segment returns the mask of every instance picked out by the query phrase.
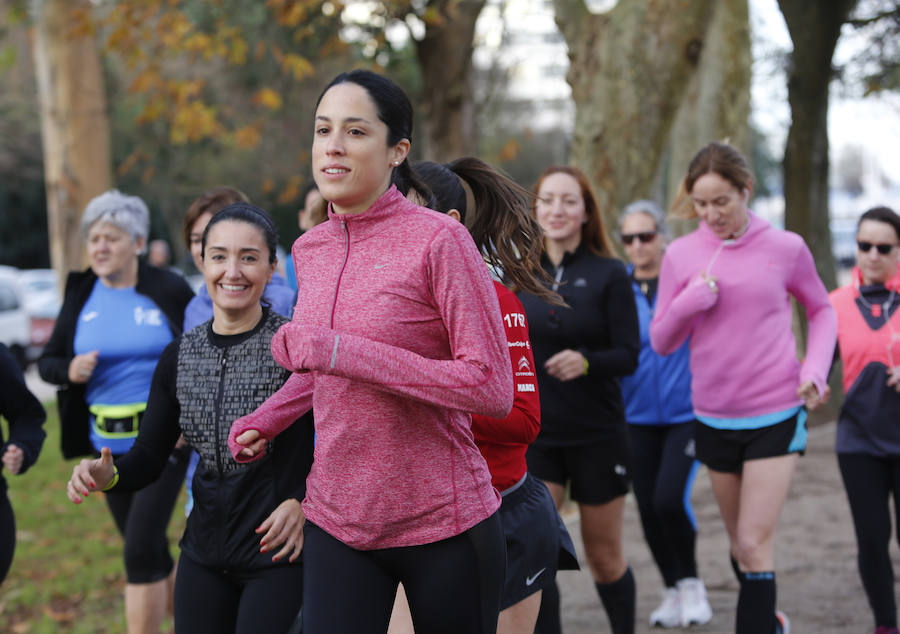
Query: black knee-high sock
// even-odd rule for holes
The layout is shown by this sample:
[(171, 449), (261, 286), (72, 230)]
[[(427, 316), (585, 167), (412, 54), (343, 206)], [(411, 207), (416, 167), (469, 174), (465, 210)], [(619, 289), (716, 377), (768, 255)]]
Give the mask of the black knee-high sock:
[(542, 590), (541, 603), (535, 629), (535, 634), (562, 634), (560, 611), (560, 599), (558, 586), (555, 580)]
[(635, 621), (636, 591), (634, 576), (630, 567), (628, 567), (622, 577), (616, 581), (608, 584), (594, 583), (610, 622), (612, 634), (633, 634)]
[(775, 574), (772, 570), (764, 572), (742, 572), (743, 580), (740, 588), (736, 616), (736, 634), (764, 634), (776, 632), (775, 608), (776, 604), (776, 591)]

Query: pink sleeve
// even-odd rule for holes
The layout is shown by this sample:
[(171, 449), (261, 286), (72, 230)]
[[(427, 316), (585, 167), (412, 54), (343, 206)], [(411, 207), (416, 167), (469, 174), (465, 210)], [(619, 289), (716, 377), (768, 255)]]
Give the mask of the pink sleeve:
[(283, 326), (273, 338), (273, 351), (276, 361), (291, 370), (307, 369), (369, 383), (385, 391), (430, 404), (503, 419), (510, 412), (513, 400), (513, 381), (498, 301), (484, 262), (464, 227), (460, 225), (457, 231), (441, 231), (429, 247), (427, 276), (434, 300), (448, 333), (453, 358), (448, 360), (427, 358), (405, 348), (319, 326), (304, 326), (292, 322)]
[(699, 275), (695, 276), (679, 288), (671, 256), (667, 253), (663, 259), (659, 280), (656, 309), (650, 328), (651, 347), (660, 355), (667, 355), (676, 351), (690, 335), (694, 318), (699, 314), (715, 305), (718, 296)]
[(293, 373), (283, 386), (265, 401), (253, 412), (234, 421), (231, 427), (228, 440), (229, 449), (237, 462), (249, 462), (262, 456), (263, 452), (252, 458), (237, 455), (243, 448), (235, 442), (235, 438), (248, 430), (256, 430), (265, 438), (270, 440), (286, 429), (298, 419), (312, 408), (313, 380), (313, 373), (306, 372), (301, 374)]
[(837, 317), (826, 290), (817, 272), (812, 255), (804, 242), (796, 256), (793, 274), (788, 283), (788, 291), (805, 307), (808, 324), (806, 355), (801, 368), (800, 382), (813, 381), (820, 394), (824, 393), (828, 373), (833, 359), (837, 336)]

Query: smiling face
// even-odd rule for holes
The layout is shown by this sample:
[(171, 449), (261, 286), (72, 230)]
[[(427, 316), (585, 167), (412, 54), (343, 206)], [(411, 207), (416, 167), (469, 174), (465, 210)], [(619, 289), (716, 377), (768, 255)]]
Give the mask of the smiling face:
[[(657, 231), (655, 220), (646, 213), (631, 213), (624, 217), (621, 226), (621, 235), (631, 237), (631, 243), (624, 242), (624, 248), (627, 256), (637, 271), (658, 272), (661, 265), (664, 248), (664, 239)], [(643, 242), (638, 238), (639, 234), (654, 235), (649, 242)]]
[(580, 244), (583, 226), (587, 219), (584, 199), (581, 187), (576, 179), (567, 173), (555, 172), (543, 178), (537, 193), (537, 201), (535, 206), (536, 216), (546, 240), (556, 243), (567, 251), (572, 251)]
[(109, 286), (132, 285), (136, 284), (137, 264), (137, 257), (143, 246), (143, 237), (134, 242), (128, 233), (110, 223), (98, 221), (91, 226), (87, 234), (87, 251), (91, 268), (95, 274)]
[(232, 320), (254, 313), (259, 307), (260, 298), (275, 269), (275, 263), (269, 263), (269, 252), (262, 231), (251, 223), (234, 220), (222, 220), (211, 226), (207, 237), (203, 260), (203, 272), (208, 292), (214, 306), (214, 311), (224, 311), (229, 314)]
[(390, 185), (392, 170), (404, 160), (409, 150), (409, 141), (403, 138), (394, 146), (387, 145), (388, 127), (379, 118), (375, 103), (364, 88), (352, 81), (333, 85), (323, 96), (316, 111), (315, 131), (312, 149), (314, 179), (322, 196), (331, 202), (336, 213), (354, 214), (364, 212)]
[(727, 239), (742, 231), (748, 220), (747, 202), (749, 197), (749, 188), (740, 189), (730, 182), (715, 172), (708, 172), (697, 179), (690, 193), (695, 210), (700, 218), (715, 235), (721, 239)]
[[(857, 234), (857, 241), (870, 243), (872, 245), (866, 253), (857, 247), (857, 263), (861, 272), (864, 285), (883, 284), (896, 274), (900, 255), (900, 250), (898, 236), (892, 225), (876, 220), (867, 219), (860, 223)], [(875, 245), (893, 245), (888, 254), (880, 254)]]

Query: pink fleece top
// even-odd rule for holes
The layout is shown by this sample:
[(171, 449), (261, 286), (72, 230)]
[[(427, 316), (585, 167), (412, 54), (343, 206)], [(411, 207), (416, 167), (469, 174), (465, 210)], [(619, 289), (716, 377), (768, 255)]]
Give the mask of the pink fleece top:
[(292, 249), (299, 286), (293, 317), (272, 339), (275, 360), (296, 373), (255, 412), (234, 422), (228, 443), (235, 457), (240, 449), (233, 438), (251, 428), (270, 439), (313, 406), (317, 439), (303, 510), (308, 519), (345, 544), (361, 550), (431, 543), (459, 534), (490, 516), (501, 504), (485, 462), (473, 439), (470, 412), (503, 419), (513, 404), (513, 380), (497, 296), (485, 265), (464, 225), (443, 214), (412, 204), (392, 186), (364, 214), (344, 216), (329, 211), (329, 220), (298, 238)]
[[(735, 240), (722, 241), (702, 222), (697, 230), (673, 242), (666, 250), (660, 274), (656, 312), (650, 327), (651, 345), (658, 354), (671, 354), (690, 336), (690, 359), (694, 410), (697, 415), (721, 418), (746, 418), (785, 410), (803, 403), (795, 394), (800, 384), (812, 379), (821, 394), (824, 390), (836, 340), (836, 318), (810, 252), (800, 235), (775, 229), (766, 221), (750, 212), (750, 224), (746, 232)], [(802, 364), (797, 359), (789, 295), (793, 295), (806, 309), (809, 325), (806, 357)], [(718, 293), (714, 292), (700, 275), (704, 271), (717, 279)]]

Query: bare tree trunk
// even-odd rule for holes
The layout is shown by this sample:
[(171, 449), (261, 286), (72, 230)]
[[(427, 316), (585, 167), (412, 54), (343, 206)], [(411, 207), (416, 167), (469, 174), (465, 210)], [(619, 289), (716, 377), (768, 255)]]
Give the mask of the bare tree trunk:
[(438, 10), (440, 18), (428, 21), (424, 38), (416, 43), (423, 83), (420, 109), (422, 113), (424, 159), (443, 162), (476, 152), (475, 110), (473, 90), (472, 59), (475, 24), (487, 0), (432, 0), (428, 7)]
[(714, 4), (708, 0), (630, 0), (601, 15), (591, 14), (582, 0), (554, 0), (557, 23), (567, 41), (571, 63), (567, 78), (577, 107), (571, 162), (585, 171), (596, 189), (607, 222), (613, 227), (619, 209), (634, 199), (648, 196), (679, 105), (692, 76), (697, 70)]
[(848, 20), (857, 0), (834, 0), (830, 2), (808, 2), (804, 0), (778, 0), (793, 42), (793, 47), (788, 74), (788, 95), (792, 116), (784, 157), (785, 227), (804, 236), (811, 250), (820, 276), (830, 290), (836, 286), (836, 280), (829, 221), (829, 145), (827, 131), (827, 117), (829, 101), (829, 84), (833, 77), (832, 58), (842, 25)]
[(92, 6), (90, 0), (35, 0), (33, 4), (35, 35), (33, 47), (39, 98), (52, 266), (61, 274), (83, 265), (82, 249), (83, 241), (79, 231), (80, 215), (89, 199), (110, 188), (111, 178), (110, 138), (106, 99), (99, 55), (89, 22)]
[(727, 140), (747, 157), (751, 156), (749, 124), (751, 68), (752, 64), (748, 4), (747, 0), (721, 0), (713, 5), (712, 18), (708, 26), (698, 70), (691, 78), (675, 119), (670, 138), (671, 147), (668, 164), (666, 194), (668, 203), (674, 199), (686, 173), (690, 161), (699, 149), (710, 142)]

